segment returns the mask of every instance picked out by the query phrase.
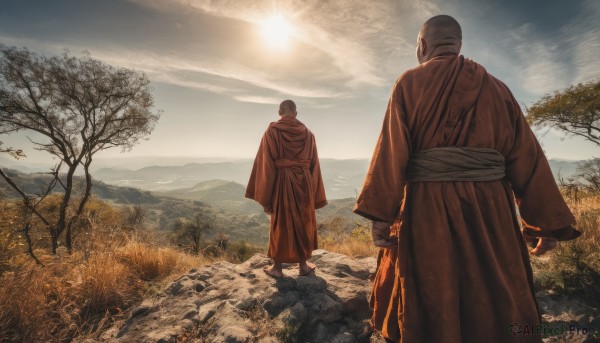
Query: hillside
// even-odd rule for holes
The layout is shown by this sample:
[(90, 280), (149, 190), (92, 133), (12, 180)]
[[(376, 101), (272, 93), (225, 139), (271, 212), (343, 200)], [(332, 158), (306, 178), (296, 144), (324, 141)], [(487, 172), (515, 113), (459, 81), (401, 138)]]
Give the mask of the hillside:
[[(207, 237), (215, 236), (219, 230), (229, 233), (232, 238), (248, 240), (263, 245), (268, 238), (269, 217), (264, 214), (260, 206), (251, 200), (244, 198), (245, 186), (252, 164), (251, 158), (226, 162), (207, 162), (191, 163), (181, 166), (150, 166), (135, 170), (104, 168), (98, 170), (94, 175), (93, 194), (102, 199), (110, 201), (120, 206), (129, 205), (144, 205), (147, 211), (147, 219), (153, 228), (170, 229), (177, 218), (191, 218), (200, 211), (210, 212), (216, 219), (214, 232), (208, 233)], [(362, 219), (351, 212), (356, 195), (362, 184), (368, 164), (368, 160), (346, 160), (322, 159), (321, 163), (329, 205), (317, 211), (317, 219), (321, 223), (335, 217), (343, 218), (346, 227), (351, 228)], [(9, 169), (9, 174), (17, 178), (17, 182), (27, 193), (37, 193), (47, 182), (48, 176), (40, 173), (28, 174)], [(567, 178), (572, 176), (576, 169), (576, 161), (554, 159), (549, 161), (555, 177)], [(0, 182), (0, 196), (12, 197), (17, 195), (4, 182)], [(23, 165), (23, 168), (32, 170), (36, 168)]]
[[(260, 205), (253, 201), (245, 198), (245, 186), (232, 181), (218, 180), (209, 180), (211, 181), (200, 182), (193, 187), (167, 191), (152, 192), (157, 196), (165, 196), (180, 199), (199, 201), (206, 203), (214, 207), (240, 214), (254, 215), (262, 213), (262, 209)], [(321, 209), (317, 210), (317, 221), (323, 221), (329, 218), (340, 217), (349, 223), (354, 223), (362, 219), (351, 211), (355, 202), (354, 197), (340, 199), (328, 199), (328, 205)]]
[[(103, 200), (107, 200), (118, 207), (134, 205), (142, 205), (145, 211), (147, 223), (149, 227), (158, 230), (167, 235), (177, 219), (191, 219), (198, 213), (203, 213), (215, 218), (214, 229), (206, 234), (206, 238), (212, 238), (222, 231), (226, 233), (234, 240), (244, 240), (259, 244), (266, 244), (268, 237), (268, 229), (269, 219), (260, 209), (255, 211), (245, 210), (246, 211), (236, 210), (235, 207), (214, 206), (210, 203), (188, 198), (184, 199), (179, 198), (155, 195), (148, 191), (143, 191), (136, 188), (110, 185), (100, 181), (95, 181), (92, 190), (93, 195)], [(49, 176), (44, 174), (27, 174), (12, 170), (4, 170), (26, 193), (36, 194), (48, 184)], [(17, 193), (8, 186), (5, 181), (0, 181), (0, 197), (11, 198), (17, 198)], [(83, 179), (75, 178), (76, 190), (78, 185), (83, 185)], [(209, 194), (217, 194), (219, 190), (208, 190)], [(61, 192), (60, 186), (54, 187), (54, 192)], [(251, 207), (256, 205), (248, 201), (245, 206)], [(212, 185), (217, 185), (224, 182), (216, 182)]]
[(262, 212), (262, 207), (252, 200), (245, 198), (245, 186), (235, 182), (215, 179), (198, 183), (192, 187), (163, 191), (157, 191), (152, 193), (158, 196), (162, 196), (188, 200), (200, 201), (211, 205), (217, 207), (237, 213), (246, 214), (258, 214)]
[[(108, 200), (118, 204), (129, 205), (137, 204), (141, 205), (156, 204), (162, 202), (150, 192), (130, 187), (119, 187), (99, 181), (94, 181), (93, 185), (92, 194), (104, 200)], [(50, 180), (50, 176), (43, 173), (25, 173), (12, 169), (4, 169), (4, 172), (15, 181), (23, 191), (29, 194), (36, 194), (47, 187)], [(2, 179), (0, 182), (0, 195), (9, 198), (17, 197), (19, 195)], [(75, 195), (78, 195), (77, 191), (83, 188), (84, 181), (82, 177), (74, 177), (75, 189)], [(62, 192), (61, 185), (56, 185), (53, 189), (54, 192)]]
[[(93, 195), (99, 198), (110, 202), (119, 207), (135, 205), (141, 205), (145, 208), (147, 222), (151, 228), (166, 232), (171, 229), (178, 218), (189, 219), (193, 218), (195, 214), (202, 212), (215, 218), (215, 229), (205, 236), (210, 239), (222, 231), (228, 234), (233, 240), (244, 240), (259, 244), (266, 244), (268, 237), (268, 228), (270, 220), (257, 203), (244, 197), (246, 187), (233, 181), (217, 180), (211, 180), (198, 183), (192, 187), (172, 190), (151, 192), (131, 187), (116, 186), (99, 181), (95, 181), (92, 190)], [(342, 199), (330, 199), (327, 206), (317, 211), (317, 220), (322, 223), (329, 218), (341, 217), (349, 228), (362, 219), (351, 212), (354, 202), (354, 197)], [(49, 181), (49, 175), (36, 173), (28, 174), (9, 169), (5, 171), (26, 192), (30, 194), (38, 193)], [(0, 182), (0, 197), (16, 198), (18, 194), (4, 182)], [(83, 185), (83, 179), (75, 178), (75, 184)], [(61, 192), (60, 186), (56, 186), (53, 192)]]

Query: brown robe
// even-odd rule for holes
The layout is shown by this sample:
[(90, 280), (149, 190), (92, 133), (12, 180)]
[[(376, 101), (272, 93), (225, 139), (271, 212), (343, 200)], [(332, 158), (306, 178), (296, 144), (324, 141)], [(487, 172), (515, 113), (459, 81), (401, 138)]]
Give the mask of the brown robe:
[(255, 160), (245, 196), (256, 201), (262, 205), (265, 211), (271, 215), (270, 234), (268, 256), (277, 262), (295, 263), (309, 259), (313, 250), (318, 248), (315, 210), (327, 204), (314, 135), (298, 120), (289, 116), (283, 116), (277, 121), (270, 124), (263, 137)]
[[(509, 89), (476, 63), (453, 53), (437, 57), (403, 74), (393, 88), (382, 129), (363, 188), (353, 211), (369, 219), (396, 223), (398, 246), (380, 251), (378, 271), (373, 286), (372, 305), (374, 309), (372, 324), (387, 338), (396, 342), (411, 343), (438, 342), (450, 343), (481, 342), (542, 342), (539, 335), (523, 334), (509, 335), (509, 325), (539, 324), (540, 316), (533, 288), (532, 273), (526, 244), (518, 222), (513, 193), (517, 199), (521, 216), (530, 226), (528, 235), (556, 237), (561, 240), (576, 238), (579, 233), (570, 226), (576, 222), (560, 193), (542, 150)], [(411, 154), (426, 149), (448, 146), (471, 147), (495, 149), (505, 157), (506, 175), (502, 180), (476, 182), (468, 181), (405, 182), (406, 168)]]

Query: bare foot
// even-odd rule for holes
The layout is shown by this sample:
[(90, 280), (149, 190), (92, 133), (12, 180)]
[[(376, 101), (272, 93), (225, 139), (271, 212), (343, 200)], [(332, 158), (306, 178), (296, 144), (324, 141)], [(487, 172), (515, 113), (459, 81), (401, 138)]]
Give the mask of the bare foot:
[(302, 276), (306, 276), (313, 272), (316, 268), (316, 265), (310, 262), (306, 262), (304, 263), (300, 263), (299, 266), (299, 275)]
[(266, 274), (270, 276), (278, 279), (283, 277), (284, 275), (282, 271), (277, 269), (273, 264), (271, 267), (264, 267), (263, 270)]
[(545, 237), (539, 239), (534, 249), (529, 252), (532, 254), (538, 256), (540, 256), (553, 249), (557, 246), (558, 242), (555, 238), (551, 238)]

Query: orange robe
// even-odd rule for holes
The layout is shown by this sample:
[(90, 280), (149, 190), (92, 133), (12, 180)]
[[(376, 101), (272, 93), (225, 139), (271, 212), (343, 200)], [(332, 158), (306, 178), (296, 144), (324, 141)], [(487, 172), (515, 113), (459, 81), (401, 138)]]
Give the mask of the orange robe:
[(261, 204), (266, 212), (271, 214), (268, 256), (277, 262), (295, 263), (309, 259), (313, 250), (318, 248), (315, 210), (327, 204), (314, 135), (297, 119), (283, 115), (278, 121), (270, 124), (263, 137), (255, 160), (245, 196)]
[[(531, 267), (526, 244), (518, 222), (513, 193), (517, 200), (521, 216), (529, 225), (527, 235), (555, 237), (563, 241), (577, 237), (579, 232), (570, 226), (576, 222), (560, 193), (542, 150), (509, 89), (477, 63), (454, 54), (436, 57), (402, 75), (393, 88), (383, 125), (363, 188), (353, 211), (369, 219), (397, 223), (398, 246), (381, 251), (371, 302), (374, 309), (372, 324), (387, 338), (395, 342), (412, 343), (438, 342), (451, 343), (480, 342), (542, 342), (539, 335), (523, 334), (509, 335), (509, 325), (539, 324), (541, 319), (534, 293)], [(501, 180), (479, 182), (469, 181), (406, 182), (405, 177), (410, 155), (421, 150), (448, 146), (471, 147), (495, 149), (505, 157), (506, 176)]]

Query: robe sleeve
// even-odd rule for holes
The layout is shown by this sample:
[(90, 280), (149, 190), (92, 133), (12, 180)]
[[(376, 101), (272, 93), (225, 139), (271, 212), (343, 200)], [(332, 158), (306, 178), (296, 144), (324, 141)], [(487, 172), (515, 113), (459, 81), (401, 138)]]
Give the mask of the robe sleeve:
[(505, 157), (506, 169), (506, 176), (512, 187), (517, 203), (523, 225), (523, 235), (527, 238), (551, 237), (560, 240), (568, 240), (576, 238), (582, 233), (574, 229), (575, 219), (563, 198), (557, 185), (547, 160), (540, 145), (525, 118), (514, 96), (509, 109), (514, 113), (515, 127), (513, 146)]
[(277, 171), (271, 148), (272, 139), (269, 128), (263, 136), (254, 162), (253, 167), (246, 191), (245, 197), (256, 201), (263, 206), (265, 212), (271, 214), (273, 208), (272, 203), (273, 189), (275, 184)]
[(326, 197), (325, 190), (323, 182), (320, 168), (320, 164), (317, 151), (316, 141), (313, 136), (312, 143), (312, 157), (310, 166), (310, 170), (312, 177), (314, 193), (314, 198), (315, 210), (323, 207), (328, 204)]
[(388, 104), (381, 132), (373, 154), (363, 187), (353, 210), (357, 214), (371, 220), (380, 221), (391, 223), (395, 220), (399, 212), (404, 195), (405, 177), (410, 152), (409, 133), (406, 123), (406, 118), (399, 83), (396, 83)]

